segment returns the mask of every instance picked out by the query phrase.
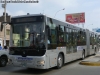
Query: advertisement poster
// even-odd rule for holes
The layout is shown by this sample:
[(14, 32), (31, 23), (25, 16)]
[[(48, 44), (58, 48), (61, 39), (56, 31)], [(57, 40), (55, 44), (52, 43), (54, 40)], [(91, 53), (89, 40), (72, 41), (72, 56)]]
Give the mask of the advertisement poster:
[(66, 14), (66, 22), (73, 23), (73, 24), (78, 23), (85, 23), (85, 13), (76, 13), (72, 14)]

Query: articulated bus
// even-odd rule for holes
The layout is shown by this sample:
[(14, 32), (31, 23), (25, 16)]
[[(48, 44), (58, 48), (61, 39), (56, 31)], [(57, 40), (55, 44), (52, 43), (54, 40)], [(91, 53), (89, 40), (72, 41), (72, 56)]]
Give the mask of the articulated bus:
[(11, 18), (11, 22), (10, 23), (11, 27), (10, 42), (10, 48), (9, 46), (10, 54), (10, 58), (14, 66), (24, 67), (29, 68), (44, 69), (48, 69), (54, 67), (61, 68), (63, 65), (64, 64), (72, 61), (78, 59), (82, 58), (83, 59), (87, 56), (89, 55), (96, 54), (96, 51), (97, 53), (99, 47), (98, 44), (99, 37), (98, 33), (90, 31), (87, 29), (80, 28), (74, 25), (68, 24), (70, 23), (63, 22), (61, 21), (50, 17), (42, 14), (37, 14), (33, 15), (29, 15), (17, 16)]

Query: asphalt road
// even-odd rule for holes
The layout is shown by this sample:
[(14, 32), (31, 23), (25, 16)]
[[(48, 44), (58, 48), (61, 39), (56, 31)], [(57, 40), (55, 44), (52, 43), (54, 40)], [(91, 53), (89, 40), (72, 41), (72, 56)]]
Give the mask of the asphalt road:
[(71, 63), (69, 63), (65, 65), (60, 69), (52, 68), (48, 70), (44, 70), (34, 69), (29, 69), (31, 70), (24, 68), (16, 67), (10, 66), (12, 65), (8, 65), (5, 67), (0, 67), (0, 75), (100, 75), (100, 66), (89, 66), (81, 65), (78, 63), (82, 60), (79, 60), (75, 61)]

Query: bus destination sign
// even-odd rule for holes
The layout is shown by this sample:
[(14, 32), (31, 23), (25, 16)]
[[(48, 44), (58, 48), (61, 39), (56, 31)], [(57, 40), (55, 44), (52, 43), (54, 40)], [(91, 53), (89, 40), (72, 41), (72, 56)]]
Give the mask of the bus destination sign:
[(11, 19), (12, 23), (18, 23), (31, 22), (43, 22), (44, 19), (43, 16), (33, 16), (29, 17), (25, 17), (13, 18)]
[(29, 21), (27, 22), (32, 21), (36, 21), (36, 17), (32, 18), (34, 17), (31, 17), (27, 18), (20, 18), (16, 19), (16, 22), (26, 22)]

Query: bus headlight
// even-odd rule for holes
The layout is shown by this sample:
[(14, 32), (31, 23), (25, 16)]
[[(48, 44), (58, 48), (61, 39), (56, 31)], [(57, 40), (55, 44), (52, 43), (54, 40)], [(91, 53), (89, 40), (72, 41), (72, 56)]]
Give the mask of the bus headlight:
[(42, 65), (46, 62), (42, 60), (43, 61), (37, 61), (38, 64), (42, 64)]

